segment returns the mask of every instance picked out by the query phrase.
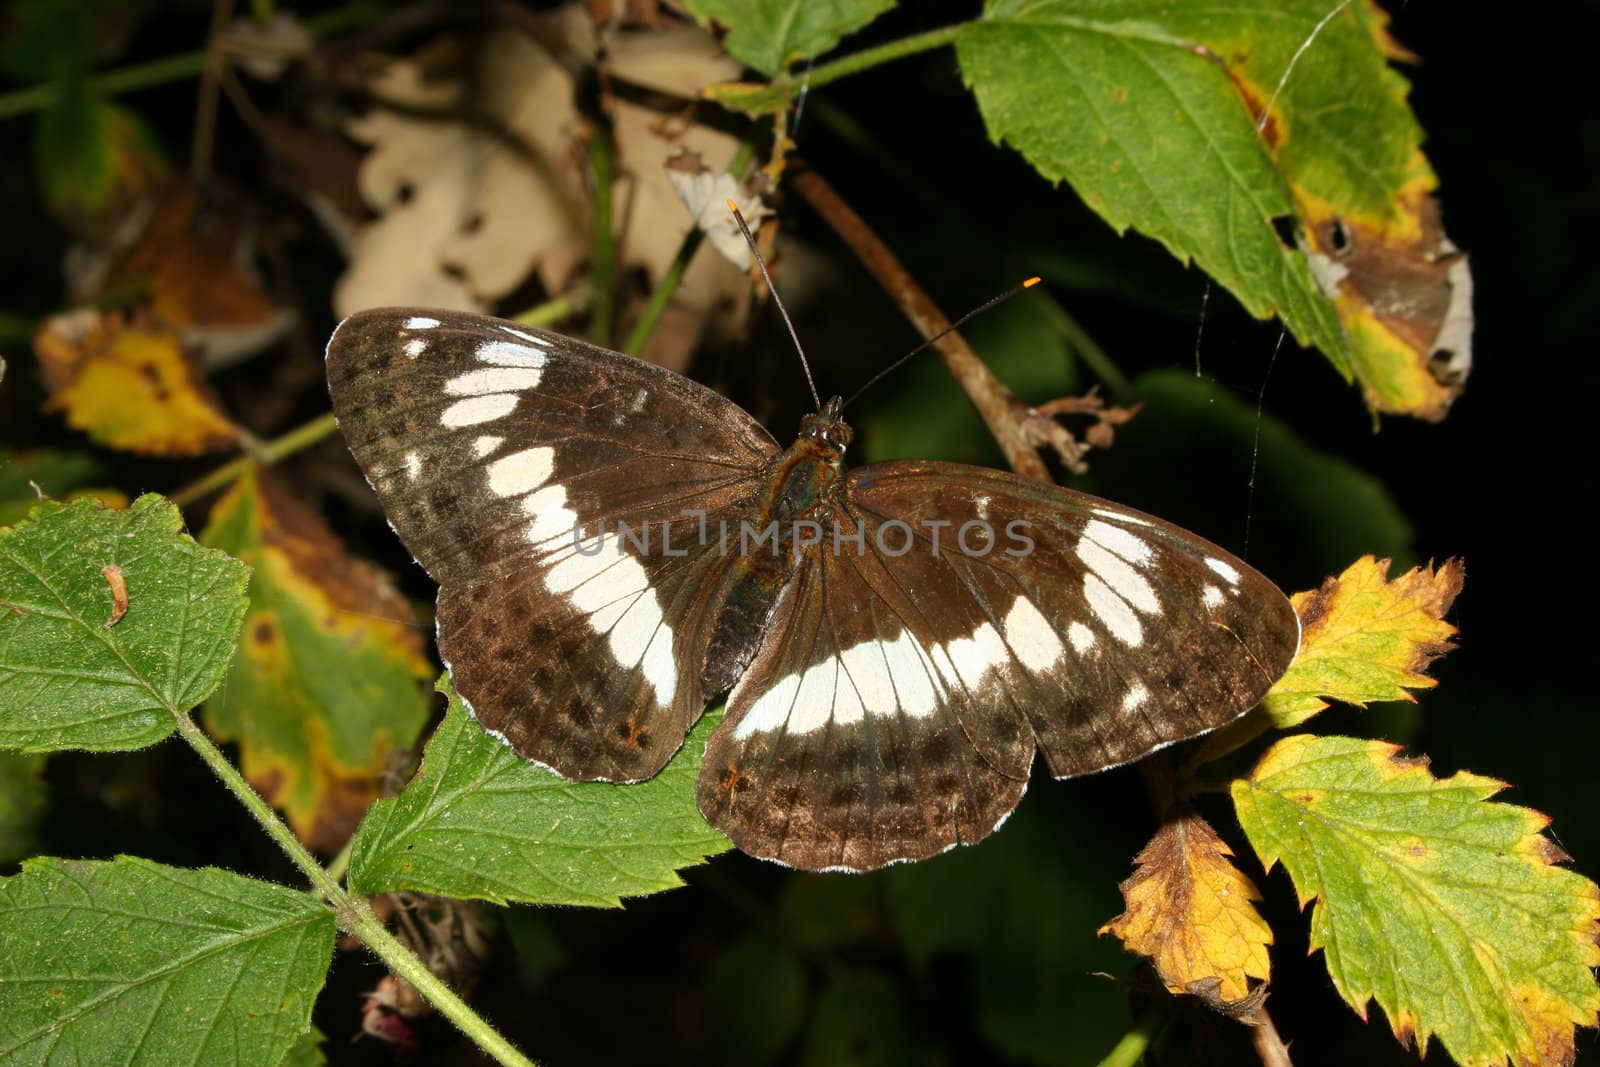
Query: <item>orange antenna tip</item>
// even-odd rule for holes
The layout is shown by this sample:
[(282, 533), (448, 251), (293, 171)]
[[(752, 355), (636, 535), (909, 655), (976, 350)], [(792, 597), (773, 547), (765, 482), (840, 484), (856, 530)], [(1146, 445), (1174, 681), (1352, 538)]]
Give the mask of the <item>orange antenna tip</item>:
[(738, 208), (736, 202), (731, 198), (726, 199), (726, 204), (730, 212), (738, 213)]
[(1033, 276), (1022, 282), (1022, 288), (1025, 289), (1030, 288), (1040, 283), (1042, 279), (1038, 276)]

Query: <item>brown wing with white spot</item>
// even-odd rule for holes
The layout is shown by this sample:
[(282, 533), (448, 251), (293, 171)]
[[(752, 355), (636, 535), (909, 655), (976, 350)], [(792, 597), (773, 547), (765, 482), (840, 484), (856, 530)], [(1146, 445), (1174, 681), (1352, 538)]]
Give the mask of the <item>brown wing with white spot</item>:
[[(699, 680), (706, 637), (728, 561), (700, 545), (698, 511), (714, 516), (745, 504), (759, 489), (761, 472), (779, 449), (769, 435), (737, 406), (694, 382), (650, 364), (551, 333), (461, 312), (385, 308), (350, 316), (337, 329), (326, 351), (330, 390), (341, 429), (403, 543), (439, 583), (438, 643), (460, 693), (485, 727), (502, 735), (518, 753), (574, 778), (632, 780), (648, 777), (666, 763), (704, 706)], [(617, 536), (625, 522), (634, 540)]]
[(851, 472), (836, 546), (825, 536), (785, 591), (755, 661), (730, 698), (727, 717), (711, 738), (698, 792), (702, 811), (744, 850), (800, 867), (868, 869), (981, 839), (1010, 812), (1019, 798), (1037, 746), (1055, 776), (1080, 775), (1115, 766), (1228, 723), (1252, 707), (1290, 663), (1298, 646), (1299, 620), (1281, 591), (1247, 564), (1184, 530), (1103, 500), (984, 468), (923, 461), (880, 464)]

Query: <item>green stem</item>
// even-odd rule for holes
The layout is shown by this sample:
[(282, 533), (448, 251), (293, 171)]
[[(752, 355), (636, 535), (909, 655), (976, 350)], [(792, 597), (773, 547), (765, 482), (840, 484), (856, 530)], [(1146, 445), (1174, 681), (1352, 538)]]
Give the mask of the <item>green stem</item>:
[(1165, 1001), (1158, 1001), (1147, 1008), (1135, 1021), (1133, 1025), (1099, 1063), (1098, 1067), (1135, 1067), (1141, 1060), (1155, 1036), (1165, 1023), (1170, 1005)]
[(186, 712), (173, 710), (179, 732), (190, 745), (333, 908), (340, 927), (355, 936), (484, 1051), (506, 1067), (534, 1067), (531, 1061), (514, 1047), (386, 929), (364, 897), (347, 892), (330, 872), (324, 869), (291, 830)]
[[(157, 60), (113, 70), (89, 79), (89, 87), (98, 94), (109, 97), (198, 75), (206, 65), (206, 52), (201, 50), (168, 56)], [(0, 95), (0, 120), (44, 109), (55, 100), (58, 90), (57, 84), (47, 83)], [(370, 19), (379, 10), (369, 3), (361, 2), (306, 20), (305, 25), (314, 38), (331, 34)]]
[(774, 86), (786, 84), (796, 92), (804, 85), (809, 91), (876, 66), (952, 44), (968, 24), (962, 23), (936, 29), (896, 40), (851, 54), (817, 67), (801, 78), (786, 74), (774, 80)]
[[(622, 349), (627, 354), (637, 356), (643, 351), (681, 282), (688, 267), (704, 238), (704, 232), (697, 223), (685, 236), (679, 250), (666, 270)], [(726, 171), (736, 178), (741, 177), (754, 157), (754, 147), (747, 142), (740, 144)]]
[(512, 316), (513, 321), (526, 325), (542, 327), (553, 325), (585, 309), (589, 302), (589, 291), (587, 286), (575, 286), (572, 290)]
[(270, 806), (250, 784), (186, 712), (174, 711), (178, 731), (261, 826), (278, 844), (294, 864), (336, 910), (346, 906), (350, 899), (338, 882), (329, 875)]
[(612, 196), (615, 177), (615, 156), (611, 130), (600, 121), (595, 121), (588, 139), (588, 149), (591, 173), (593, 205), (592, 218), (592, 247), (589, 275), (592, 310), (590, 335), (595, 344), (606, 347), (611, 345), (615, 295), (615, 240), (612, 221)]
[(800, 76), (787, 73), (777, 76), (766, 86), (754, 90), (744, 86), (729, 86), (726, 91), (712, 90), (707, 94), (753, 114), (769, 113), (780, 109), (803, 88), (809, 91), (880, 65), (952, 44), (966, 27), (965, 22), (902, 38), (848, 55), (814, 68)]
[(261, 445), (250, 454), (241, 456), (171, 494), (170, 499), (181, 508), (187, 506), (228, 485), (237, 478), (251, 465), (258, 462), (270, 464), (275, 463), (331, 435), (337, 428), (335, 416), (330, 412), (308, 422), (271, 441)]
[(452, 1022), (487, 1054), (508, 1067), (534, 1067), (533, 1062), (520, 1052), (393, 936), (373, 912), (367, 899), (353, 896), (340, 917), (346, 929), (357, 937), (389, 966), (392, 972), (410, 984), (437, 1010)]
[(347, 872), (353, 851), (353, 847), (355, 838), (352, 836), (324, 869), (329, 877), (341, 882)]

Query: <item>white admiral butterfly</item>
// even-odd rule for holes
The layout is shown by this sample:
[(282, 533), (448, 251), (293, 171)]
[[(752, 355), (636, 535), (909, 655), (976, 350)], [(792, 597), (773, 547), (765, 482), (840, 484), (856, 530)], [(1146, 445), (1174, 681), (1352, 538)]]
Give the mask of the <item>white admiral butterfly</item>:
[(806, 420), (787, 451), (735, 404), (681, 375), (568, 337), (460, 312), (386, 309), (357, 313), (340, 324), (326, 351), (331, 395), (340, 426), (401, 539), (438, 583), (437, 642), (461, 695), (482, 725), (522, 755), (572, 779), (634, 782), (655, 775), (673, 754), (709, 700), (730, 688), (725, 719), (710, 738), (697, 789), (702, 813), (746, 852), (806, 869), (870, 869), (984, 839), (1019, 803), (1037, 748), (1058, 778), (1103, 770), (1228, 723), (1253, 706), (1296, 655), (1300, 623), (1283, 593), (1240, 559), (1169, 523), (1090, 496), (983, 467), (903, 460), (847, 470), (841, 460), (851, 435), (836, 398)]

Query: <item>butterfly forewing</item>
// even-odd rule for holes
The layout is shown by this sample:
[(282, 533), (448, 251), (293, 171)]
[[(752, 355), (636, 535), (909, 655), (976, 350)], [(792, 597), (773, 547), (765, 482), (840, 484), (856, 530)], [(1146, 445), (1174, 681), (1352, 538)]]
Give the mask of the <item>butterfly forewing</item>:
[[(729, 561), (695, 542), (687, 512), (723, 513), (760, 490), (760, 475), (778, 447), (743, 411), (704, 387), (652, 365), (557, 335), (464, 313), (386, 308), (357, 314), (340, 325), (326, 353), (330, 389), (341, 428), (396, 530), (416, 558), (440, 584), (438, 642), (459, 690), (485, 727), (502, 735), (519, 753), (571, 777), (634, 780), (652, 775), (678, 747), (706, 700), (698, 684), (712, 604), (699, 594), (718, 585)], [(654, 543), (615, 537), (619, 523), (646, 534)]]
[[(574, 778), (634, 781), (659, 771), (717, 688), (737, 680), (700, 772), (698, 798), (705, 815), (747, 852), (810, 869), (867, 869), (926, 856), (987, 836), (1020, 801), (1037, 750), (1057, 777), (1095, 772), (1225, 724), (1252, 707), (1295, 655), (1299, 623), (1285, 596), (1246, 564), (1184, 530), (1098, 499), (989, 469), (923, 461), (879, 464), (844, 475), (841, 454), (849, 435), (835, 400), (812, 417), (787, 453), (741, 409), (685, 377), (568, 338), (464, 313), (390, 309), (351, 316), (328, 345), (329, 383), (340, 425), (400, 537), (439, 583), (439, 650), (478, 720), (522, 755)], [(756, 560), (738, 535), (749, 520), (804, 520), (821, 534), (806, 544), (792, 528)]]
[[(850, 474), (839, 525), (846, 535), (813, 551), (785, 595), (794, 633), (769, 630), (751, 670), (730, 698), (728, 717), (711, 740), (701, 784), (701, 806), (744, 850), (804, 867), (868, 868), (980, 839), (1002, 820), (1019, 798), (1036, 745), (1057, 777), (1084, 774), (1114, 766), (1225, 724), (1252, 707), (1293, 658), (1299, 623), (1285, 597), (1266, 579), (1228, 553), (1178, 528), (1108, 502), (991, 470), (932, 462), (898, 462), (868, 467)], [(824, 768), (843, 761), (844, 775)]]

